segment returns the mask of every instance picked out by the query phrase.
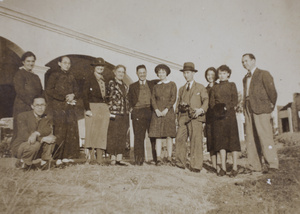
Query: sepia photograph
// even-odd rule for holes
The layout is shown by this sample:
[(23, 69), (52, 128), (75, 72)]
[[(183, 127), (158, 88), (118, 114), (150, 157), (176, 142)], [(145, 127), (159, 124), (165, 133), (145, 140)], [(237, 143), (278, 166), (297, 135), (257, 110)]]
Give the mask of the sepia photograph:
[(0, 213), (11, 214), (57, 213), (61, 214), (146, 213), (249, 214), (300, 213), (300, 2), (296, 0), (225, 0), (7, 0), (0, 0)]

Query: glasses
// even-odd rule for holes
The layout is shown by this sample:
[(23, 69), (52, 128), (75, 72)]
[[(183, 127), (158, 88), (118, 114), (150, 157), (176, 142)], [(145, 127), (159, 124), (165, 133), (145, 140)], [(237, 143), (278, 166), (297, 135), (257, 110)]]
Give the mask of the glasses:
[(46, 104), (38, 104), (36, 105), (32, 105), (35, 107), (46, 107)]

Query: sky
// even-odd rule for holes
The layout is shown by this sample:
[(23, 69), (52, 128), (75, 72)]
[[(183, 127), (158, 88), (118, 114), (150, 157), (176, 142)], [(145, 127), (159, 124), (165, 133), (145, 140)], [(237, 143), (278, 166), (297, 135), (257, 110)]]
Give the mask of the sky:
[(300, 0), (226, 0), (222, 1), (210, 0), (101, 0), (2, 0), (1, 6), (12, 8), (27, 14), (71, 29), (119, 45), (182, 65), (187, 61), (194, 62), (196, 67), (199, 71), (196, 80), (202, 83), (207, 84), (204, 78), (204, 72), (209, 66), (218, 67), (223, 64), (227, 64), (232, 70), (231, 81), (235, 82), (239, 91), (242, 91), (242, 79), (246, 72), (241, 63), (241, 56), (245, 53), (252, 52), (256, 57), (257, 67), (267, 70), (273, 75), (278, 94), (277, 105), (284, 105), (292, 101), (292, 94), (300, 91), (300, 22)]

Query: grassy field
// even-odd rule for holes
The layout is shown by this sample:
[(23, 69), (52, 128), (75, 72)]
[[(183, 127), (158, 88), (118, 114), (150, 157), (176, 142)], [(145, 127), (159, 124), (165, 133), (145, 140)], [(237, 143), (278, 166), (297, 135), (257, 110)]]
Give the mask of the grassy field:
[[(135, 166), (131, 165), (127, 167), (116, 166), (77, 165), (69, 166), (64, 169), (55, 169), (44, 171), (29, 171), (25, 172), (15, 169), (0, 168), (0, 213), (257, 213), (299, 213), (300, 205), (300, 137), (281, 136), (279, 145), (280, 169), (276, 174), (264, 175), (257, 173), (245, 175), (239, 175), (234, 179), (227, 176), (221, 178), (209, 173), (204, 169), (199, 174), (169, 166), (157, 167), (153, 165)], [(245, 157), (239, 161), (245, 163)], [(293, 139), (293, 143), (289, 142), (290, 138)]]

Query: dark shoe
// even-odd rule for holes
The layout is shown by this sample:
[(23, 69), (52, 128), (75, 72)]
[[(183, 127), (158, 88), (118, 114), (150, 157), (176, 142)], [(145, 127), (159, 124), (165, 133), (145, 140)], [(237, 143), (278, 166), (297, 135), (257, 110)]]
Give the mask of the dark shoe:
[(230, 173), (229, 177), (236, 177), (238, 174), (238, 170), (232, 170)]
[(23, 162), (20, 161), (22, 160), (18, 159), (15, 164), (15, 167), (18, 168), (24, 168), (25, 167), (25, 163)]
[(183, 169), (185, 169), (185, 167), (182, 163), (178, 162), (174, 165), (177, 167)]
[(262, 167), (262, 172), (263, 174), (267, 174), (269, 170), (268, 166), (265, 164), (263, 164)]
[(120, 161), (116, 161), (116, 165), (123, 166), (128, 166), (127, 163)]
[(191, 172), (200, 173), (202, 171), (199, 169), (191, 168), (190, 170)]
[(209, 174), (210, 173), (217, 174), (217, 170), (213, 167), (205, 164), (203, 164), (203, 168), (205, 168)]
[(163, 164), (161, 160), (157, 160), (156, 162), (156, 166), (162, 166)]
[(221, 177), (225, 175), (226, 175), (226, 171), (225, 171), (221, 168), (219, 172), (218, 171), (217, 176)]

